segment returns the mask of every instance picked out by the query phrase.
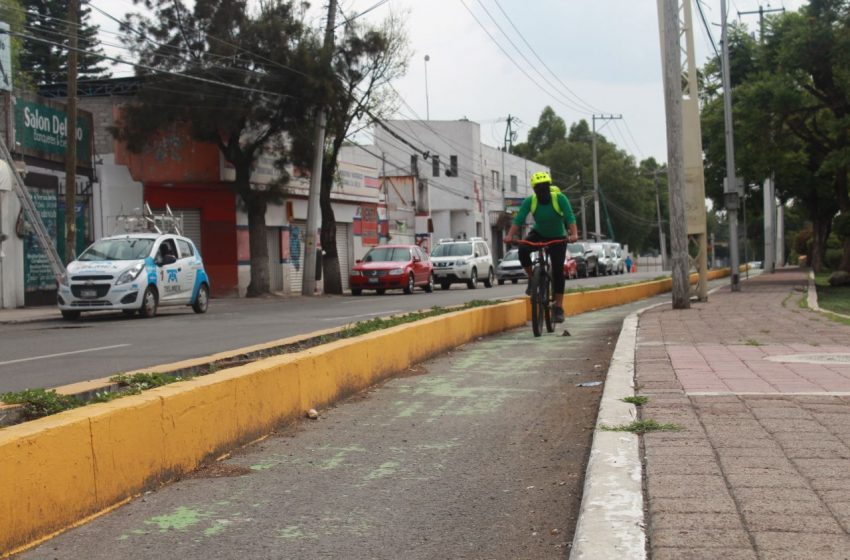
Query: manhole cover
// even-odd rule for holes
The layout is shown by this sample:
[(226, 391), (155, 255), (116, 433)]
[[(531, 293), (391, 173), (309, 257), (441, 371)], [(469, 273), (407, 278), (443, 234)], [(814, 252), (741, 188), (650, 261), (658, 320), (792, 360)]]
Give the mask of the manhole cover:
[(764, 359), (775, 362), (790, 363), (832, 364), (850, 364), (850, 353), (812, 353), (810, 354), (803, 354), (783, 355), (771, 356)]

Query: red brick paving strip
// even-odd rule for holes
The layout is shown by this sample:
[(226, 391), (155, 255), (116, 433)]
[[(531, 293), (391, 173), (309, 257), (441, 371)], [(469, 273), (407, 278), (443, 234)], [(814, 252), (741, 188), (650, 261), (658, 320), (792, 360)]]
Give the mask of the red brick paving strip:
[(743, 283), (742, 292), (733, 294), (727, 288), (711, 295), (708, 303), (693, 303), (690, 310), (677, 311), (664, 307), (647, 311), (640, 317), (636, 354), (636, 393), (651, 398), (641, 411), (642, 418), (684, 426), (684, 431), (650, 433), (644, 437), (648, 543), (652, 560), (685, 559), (850, 559), (850, 363), (811, 364), (774, 361), (778, 356), (824, 353), (850, 353), (850, 327), (829, 320), (823, 315), (798, 307), (807, 281), (804, 271), (787, 268), (772, 275), (764, 274)]

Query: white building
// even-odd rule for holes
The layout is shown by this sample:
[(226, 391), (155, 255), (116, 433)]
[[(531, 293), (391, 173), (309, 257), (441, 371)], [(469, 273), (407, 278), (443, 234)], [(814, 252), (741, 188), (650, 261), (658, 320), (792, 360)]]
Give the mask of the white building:
[(550, 171), (547, 167), (481, 143), (480, 124), (464, 119), (456, 121), (423, 121), (393, 120), (385, 121), (375, 129), (375, 145), (364, 148), (382, 159), (375, 164), (384, 177), (413, 176), (426, 185), (427, 205), (427, 219), (417, 221), (417, 235), (429, 233), (436, 239), (444, 238), (483, 237), (487, 239), (495, 256), (501, 256), (503, 249), (501, 240), (508, 224), (507, 210), (518, 207), (518, 201), (530, 194), (530, 176), (537, 171)]

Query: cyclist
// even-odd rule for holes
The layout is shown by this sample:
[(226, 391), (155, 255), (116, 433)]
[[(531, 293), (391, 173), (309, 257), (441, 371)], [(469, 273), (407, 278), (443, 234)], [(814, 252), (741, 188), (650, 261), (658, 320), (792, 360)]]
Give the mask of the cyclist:
[[(532, 175), (531, 183), (534, 193), (524, 200), (504, 240), (505, 244), (510, 244), (518, 234), (520, 226), (524, 223), (530, 212), (534, 217), (534, 225), (526, 238), (527, 241), (542, 242), (567, 238), (571, 242), (575, 242), (578, 238), (576, 220), (571, 206), (565, 195), (552, 184), (551, 176), (546, 172), (538, 172)], [(566, 254), (566, 242), (549, 246), (553, 280), (553, 289), (555, 301), (553, 318), (556, 323), (565, 322), (563, 304), (565, 281), (563, 268)], [(532, 274), (531, 252), (533, 248), (526, 245), (519, 245), (518, 252), (520, 262), (529, 278)], [(530, 287), (525, 293), (530, 296)]]

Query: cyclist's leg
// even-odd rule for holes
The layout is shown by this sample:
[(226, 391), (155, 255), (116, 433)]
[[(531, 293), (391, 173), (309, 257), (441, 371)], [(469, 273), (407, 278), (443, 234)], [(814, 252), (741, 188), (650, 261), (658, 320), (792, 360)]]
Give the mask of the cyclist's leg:
[[(552, 269), (552, 290), (554, 293), (555, 307), (561, 310), (561, 315), (563, 312), (563, 300), (565, 288), (565, 277), (563, 269), (566, 253), (566, 243), (549, 245), (549, 252)], [(556, 309), (556, 317), (558, 312)]]
[[(518, 247), (518, 255), (520, 263), (526, 273), (528, 278), (531, 279), (532, 273), (532, 264), (531, 255), (536, 249), (527, 245), (520, 244)], [(527, 241), (537, 242), (541, 239), (538, 233), (532, 229), (526, 237)]]

